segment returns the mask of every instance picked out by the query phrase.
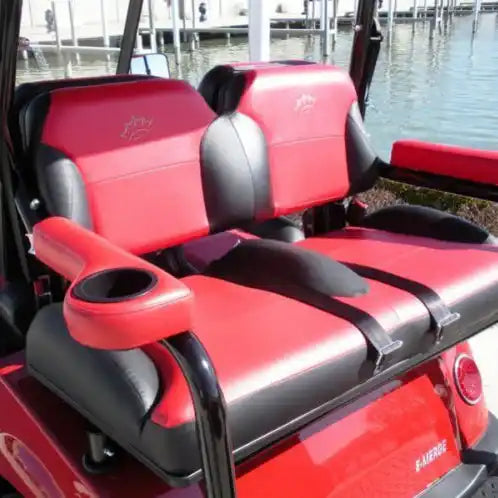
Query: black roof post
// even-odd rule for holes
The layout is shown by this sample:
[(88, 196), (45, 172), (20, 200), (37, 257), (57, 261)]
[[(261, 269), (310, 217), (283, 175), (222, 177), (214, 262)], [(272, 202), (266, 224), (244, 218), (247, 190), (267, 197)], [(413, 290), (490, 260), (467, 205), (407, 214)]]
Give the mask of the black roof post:
[(365, 113), (365, 102), (368, 89), (375, 67), (376, 59), (382, 38), (378, 30), (377, 13), (377, 0), (359, 0), (354, 28), (354, 33), (349, 72), (357, 92), (359, 107), (363, 117)]
[(22, 0), (11, 0), (0, 2), (0, 113), (1, 125), (0, 132), (10, 145), (10, 136), (8, 136), (7, 119), (8, 114), (13, 97), (15, 85), (17, 57), (22, 6)]
[(131, 60), (134, 50), (138, 27), (142, 10), (143, 0), (129, 0), (128, 8), (124, 30), (123, 36), (121, 42), (121, 46), (116, 73), (119, 74), (126, 74), (129, 72)]

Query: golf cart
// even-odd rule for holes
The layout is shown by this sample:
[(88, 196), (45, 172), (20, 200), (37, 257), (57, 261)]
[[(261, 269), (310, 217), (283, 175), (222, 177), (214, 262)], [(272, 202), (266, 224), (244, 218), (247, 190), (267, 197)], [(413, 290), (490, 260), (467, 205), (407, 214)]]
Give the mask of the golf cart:
[(355, 196), (372, 188), (380, 178), (493, 201), (498, 198), (498, 154), (413, 141), (395, 142), (389, 164), (375, 155), (363, 126), (365, 100), (380, 42), (373, 0), (359, 1), (349, 74), (337, 67), (294, 60), (218, 66), (207, 73), (197, 90), (184, 81), (129, 73), (143, 1), (130, 0), (115, 76), (27, 83), (14, 88), (22, 0), (0, 3), (1, 230), (0, 263), (0, 497), (246, 497), (443, 497), (492, 496), (497, 487), (498, 422), (486, 409), (480, 375), (466, 340), (498, 322), (498, 246), (486, 229), (441, 211), (402, 204), (368, 213)]

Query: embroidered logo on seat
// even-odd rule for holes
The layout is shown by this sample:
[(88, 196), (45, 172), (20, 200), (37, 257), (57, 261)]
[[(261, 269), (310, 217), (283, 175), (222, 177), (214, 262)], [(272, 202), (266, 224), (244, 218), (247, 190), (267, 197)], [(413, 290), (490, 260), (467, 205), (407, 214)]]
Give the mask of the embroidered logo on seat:
[(314, 106), (316, 102), (316, 98), (309, 94), (302, 94), (297, 100), (294, 109), (297, 112), (309, 112)]
[(147, 135), (150, 131), (154, 120), (143, 117), (132, 116), (129, 122), (125, 123), (124, 130), (121, 134), (121, 138), (130, 141), (136, 141), (141, 139)]

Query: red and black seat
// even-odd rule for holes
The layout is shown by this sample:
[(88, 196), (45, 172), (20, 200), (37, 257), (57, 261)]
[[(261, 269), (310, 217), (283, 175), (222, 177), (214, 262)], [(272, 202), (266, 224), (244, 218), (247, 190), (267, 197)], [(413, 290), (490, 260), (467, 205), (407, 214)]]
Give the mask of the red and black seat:
[[(134, 257), (252, 222), (267, 220), (344, 197), (373, 183), (375, 160), (354, 112), (355, 94), (347, 75), (332, 67), (305, 65), (246, 71), (236, 111), (216, 117), (196, 91), (179, 81), (149, 81), (53, 91), (38, 98), (40, 131), (35, 164), (45, 215), (69, 218), (72, 222), (51, 218), (35, 229), (35, 248), (40, 259), (69, 278), (78, 279), (83, 256), (103, 259), (108, 267), (130, 261), (153, 273), (169, 293), (176, 319), (160, 325), (167, 329), (184, 323), (185, 304), (192, 296), (192, 329), (210, 355), (225, 397), (236, 459), (244, 458), (290, 432), (329, 401), (344, 402), (346, 393), (371, 380), (379, 381), (389, 368), (454, 343), (494, 323), (498, 318), (498, 254), (494, 246), (447, 242), (359, 227), (336, 231), (293, 244), (255, 239), (240, 244), (209, 266), (205, 273), (177, 280)], [(159, 339), (157, 321), (139, 322), (143, 309), (131, 300), (118, 316), (106, 316), (108, 329), (91, 330), (91, 316), (98, 304), (83, 304), (73, 286), (66, 296), (64, 311), (59, 303), (41, 309), (28, 332), (27, 363), (34, 375), (130, 452), (172, 482), (198, 475), (200, 459), (196, 438), (193, 406), (185, 378), (170, 353), (158, 343), (139, 340), (150, 324), (155, 340)], [(423, 286), (448, 322), (444, 331), (433, 328), (435, 307), (418, 292)], [(130, 322), (138, 329), (133, 343), (107, 339), (122, 327), (130, 334)], [(415, 290), (384, 281), (379, 270), (415, 284)], [(150, 310), (162, 303), (141, 294), (137, 300)], [(350, 135), (362, 146), (352, 151)]]
[[(319, 175), (313, 176), (309, 170), (309, 158), (313, 157), (315, 164), (324, 164), (340, 175), (347, 173), (348, 185), (342, 196), (336, 191), (330, 201), (335, 200), (367, 190), (374, 185), (377, 179), (378, 158), (369, 141), (356, 101), (356, 94), (351, 82), (345, 80), (329, 84), (334, 74), (338, 79), (347, 77), (337, 69), (329, 69), (328, 77), (322, 74), (323, 82), (316, 81), (323, 67), (307, 61), (278, 61), (258, 64), (245, 63), (217, 66), (208, 72), (199, 85), (200, 92), (215, 112), (221, 115), (237, 112), (250, 116), (265, 130), (267, 138), (278, 149), (282, 149), (282, 142), (290, 137), (281, 137), (282, 130), (299, 137), (303, 130), (298, 127), (294, 131), (290, 123), (296, 123), (297, 114), (288, 107), (294, 105), (308, 111), (315, 107), (314, 97), (306, 91), (314, 91), (322, 85), (326, 88), (324, 97), (315, 104), (320, 107), (321, 119), (314, 130), (309, 130), (308, 135), (318, 137), (323, 131), (337, 133), (343, 133), (345, 149), (317, 160), (312, 156), (303, 156), (296, 145), (288, 155), (293, 157), (294, 163), (305, 162), (300, 170), (301, 181), (320, 183), (327, 176)], [(384, 208), (355, 220), (363, 226), (400, 233), (430, 237), (442, 240), (476, 243), (495, 243), (496, 239), (483, 228), (459, 217), (429, 207), (408, 205), (397, 205)], [(287, 168), (284, 158), (273, 158), (275, 165), (275, 177), (280, 177), (279, 170)], [(296, 98), (294, 104), (288, 101), (286, 109), (283, 103), (286, 98)], [(254, 230), (257, 235), (259, 231), (253, 223)], [(285, 176), (291, 181), (292, 173)], [(336, 181), (341, 177), (334, 175)]]
[[(102, 86), (59, 89), (39, 96), (33, 104), (40, 124), (34, 164), (40, 193), (40, 212), (50, 219), (35, 228), (35, 248), (39, 258), (64, 276), (74, 279), (81, 265), (78, 254), (94, 256), (100, 251), (84, 244), (81, 226), (98, 233), (116, 246), (134, 254), (146, 254), (253, 220), (256, 213), (269, 211), (268, 180), (263, 134), (256, 124), (244, 116), (228, 118), (214, 115), (197, 92), (182, 82), (169, 80), (126, 83)], [(170, 478), (187, 477), (199, 470), (200, 462), (196, 439), (192, 403), (185, 379), (169, 353), (157, 344), (120, 351), (91, 349), (75, 340), (75, 326), (71, 327), (73, 308), (56, 304), (42, 308), (33, 322), (27, 336), (27, 363), (33, 374), (124, 447), (154, 469)], [(278, 346), (284, 340), (297, 355), (312, 363), (317, 359), (301, 348), (315, 348), (316, 334), (329, 340), (336, 321), (323, 312), (267, 292), (249, 289), (203, 275), (186, 277), (183, 285), (195, 294), (194, 329), (214, 358), (230, 411), (231, 425), (238, 456), (244, 456), (269, 440), (261, 437), (277, 428), (282, 429), (292, 417), (306, 409), (314, 396), (297, 402), (293, 408), (282, 409), (292, 390), (304, 387), (291, 382), (283, 391), (280, 380), (291, 379), (304, 366), (294, 359), (278, 366), (275, 361), (282, 352)], [(297, 331), (316, 316), (319, 321), (313, 334), (305, 338)], [(275, 386), (284, 397), (274, 411), (265, 409), (265, 398), (275, 399)], [(294, 317), (294, 330), (280, 322), (281, 313)], [(66, 247), (58, 238), (68, 236), (80, 249)], [(360, 346), (354, 357), (361, 360), (361, 337), (351, 344)], [(92, 328), (80, 317), (77, 330)], [(342, 377), (348, 385), (355, 383), (355, 375)], [(347, 273), (362, 289), (362, 281), (351, 272)], [(233, 302), (233, 314), (227, 314), (227, 302)], [(61, 223), (60, 216), (73, 220), (71, 225)], [(341, 350), (339, 346), (329, 353), (335, 357)], [(70, 290), (67, 299), (80, 299)], [(258, 340), (260, 334), (268, 339), (265, 345)], [(278, 324), (278, 335), (269, 333)]]

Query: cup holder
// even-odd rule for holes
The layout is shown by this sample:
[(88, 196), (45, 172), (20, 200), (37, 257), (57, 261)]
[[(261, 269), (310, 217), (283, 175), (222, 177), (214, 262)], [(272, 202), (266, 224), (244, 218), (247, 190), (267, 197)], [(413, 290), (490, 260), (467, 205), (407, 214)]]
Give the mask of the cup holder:
[(157, 284), (157, 278), (153, 273), (143, 269), (127, 268), (119, 268), (115, 269), (105, 270), (90, 275), (84, 278), (74, 286), (72, 292), (73, 296), (83, 301), (98, 303), (114, 303), (133, 299), (142, 296), (151, 290)]

